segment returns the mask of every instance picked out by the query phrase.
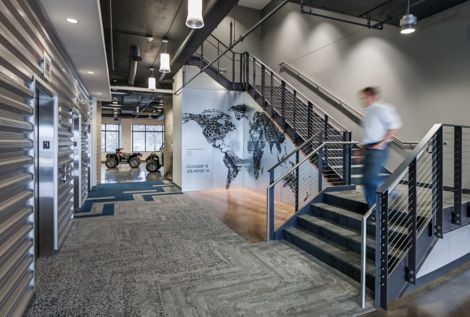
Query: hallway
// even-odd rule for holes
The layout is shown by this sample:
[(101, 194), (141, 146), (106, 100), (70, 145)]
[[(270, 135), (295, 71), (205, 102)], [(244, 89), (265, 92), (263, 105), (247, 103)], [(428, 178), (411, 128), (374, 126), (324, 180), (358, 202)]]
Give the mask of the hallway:
[(37, 295), (28, 316), (259, 316), (309, 316), (322, 314), (350, 316), (360, 310), (358, 303), (358, 286), (339, 275), (308, 255), (281, 242), (250, 244), (220, 222), (214, 215), (186, 194), (154, 197), (154, 201), (115, 202), (115, 215), (108, 217), (76, 219), (69, 235), (59, 255), (40, 259), (38, 263)]

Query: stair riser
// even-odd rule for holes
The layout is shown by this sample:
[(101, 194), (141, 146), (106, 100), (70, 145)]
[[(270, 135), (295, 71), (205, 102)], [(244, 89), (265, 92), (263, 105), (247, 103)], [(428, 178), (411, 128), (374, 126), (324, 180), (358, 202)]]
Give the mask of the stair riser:
[(349, 199), (346, 197), (342, 197), (330, 195), (326, 192), (324, 196), (325, 202), (325, 203), (342, 208), (352, 211), (358, 212), (362, 214), (366, 212), (368, 209), (367, 203)]
[[(361, 232), (361, 221), (353, 218), (346, 217), (342, 215), (338, 214), (327, 209), (312, 205), (311, 211), (312, 215), (328, 220), (334, 223), (345, 227), (353, 230), (359, 233)], [(375, 226), (371, 224), (367, 224), (368, 235), (373, 236), (375, 235)]]
[[(361, 252), (361, 243), (345, 236), (340, 235), (335, 232), (328, 230), (328, 229), (307, 221), (299, 217), (298, 222), (299, 226), (322, 237), (327, 241), (331, 241), (348, 249), (353, 252), (360, 254)], [(367, 257), (373, 260), (375, 259), (374, 247), (367, 246)]]
[[(358, 185), (362, 185), (363, 181), (362, 180), (362, 172), (358, 173), (351, 173), (353, 176), (351, 180), (352, 184)], [(383, 182), (385, 182), (388, 177), (389, 176), (380, 176), (379, 179)], [(361, 175), (358, 177), (353, 177), (356, 175)]]
[[(361, 221), (356, 219), (343, 216), (329, 210), (312, 205), (311, 214), (330, 221), (334, 223), (350, 229), (355, 231), (361, 234)], [(393, 231), (389, 231), (389, 240), (400, 240), (404, 239), (406, 234), (401, 232)], [(368, 222), (367, 227), (367, 235), (375, 238), (375, 224)]]
[[(346, 275), (359, 282), (361, 273), (359, 269), (345, 261), (341, 259), (337, 258), (321, 249), (296, 236), (286, 232), (286, 240), (290, 242), (325, 263)], [(374, 276), (367, 274), (366, 277), (366, 284), (369, 289), (373, 290), (375, 282)]]

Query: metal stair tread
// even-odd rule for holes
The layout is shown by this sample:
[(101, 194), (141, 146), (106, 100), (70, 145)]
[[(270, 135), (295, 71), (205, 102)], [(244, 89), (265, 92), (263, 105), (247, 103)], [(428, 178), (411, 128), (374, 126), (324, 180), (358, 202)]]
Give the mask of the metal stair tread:
[[(360, 244), (362, 243), (361, 234), (347, 227), (336, 224), (325, 219), (306, 214), (298, 217), (308, 222), (315, 224), (333, 232), (337, 234), (351, 239)], [(372, 246), (370, 247), (375, 247), (375, 239), (369, 236), (367, 239), (367, 245)]]
[[(293, 227), (291, 227), (286, 229), (287, 232), (306, 242), (319, 248), (324, 252), (328, 253), (336, 258), (349, 264), (356, 268), (356, 269), (361, 270), (361, 259), (360, 255), (356, 253), (346, 249), (341, 246), (326, 241), (321, 239), (315, 234), (309, 232), (305, 230), (300, 229)], [(375, 275), (375, 265), (373, 261), (367, 259), (367, 273), (373, 276)]]
[(327, 203), (323, 203), (321, 202), (319, 203), (313, 203), (312, 206), (321, 208), (346, 217), (361, 221), (362, 219), (362, 215), (356, 212), (352, 211), (339, 207)]

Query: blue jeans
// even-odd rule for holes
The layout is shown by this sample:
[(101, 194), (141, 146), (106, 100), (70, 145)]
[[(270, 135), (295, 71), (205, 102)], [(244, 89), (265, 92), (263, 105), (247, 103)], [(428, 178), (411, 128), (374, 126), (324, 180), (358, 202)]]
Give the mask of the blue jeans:
[(376, 192), (378, 188), (383, 182), (379, 175), (382, 169), (388, 158), (388, 146), (384, 150), (376, 150), (366, 149), (365, 151), (362, 183), (364, 187), (365, 197), (369, 208), (375, 204), (376, 200)]

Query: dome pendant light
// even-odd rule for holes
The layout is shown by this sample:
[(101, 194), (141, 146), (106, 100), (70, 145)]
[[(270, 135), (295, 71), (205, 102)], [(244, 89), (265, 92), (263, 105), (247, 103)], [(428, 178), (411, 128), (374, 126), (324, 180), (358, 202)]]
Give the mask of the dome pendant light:
[(405, 35), (409, 34), (414, 33), (416, 29), (415, 29), (417, 22), (417, 17), (412, 14), (410, 14), (410, 1), (408, 0), (407, 5), (407, 10), (406, 15), (403, 16), (400, 21), (400, 25), (401, 29), (400, 33)]
[(188, 13), (186, 21), (186, 26), (193, 29), (199, 29), (204, 27), (204, 23), (202, 13), (202, 0), (188, 0)]
[(156, 79), (154, 75), (154, 69), (152, 66), (150, 69), (151, 73), (152, 72), (150, 77), (148, 79), (148, 89), (151, 90), (156, 90)]
[(161, 53), (160, 56), (160, 66), (159, 71), (162, 73), (169, 73), (171, 72), (170, 63), (170, 55), (167, 53), (166, 52), (168, 40), (167, 39), (163, 39), (162, 42), (165, 47), (164, 53)]

